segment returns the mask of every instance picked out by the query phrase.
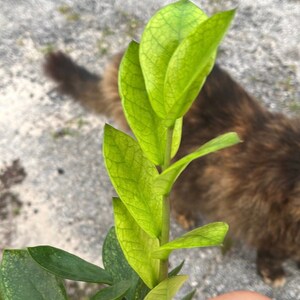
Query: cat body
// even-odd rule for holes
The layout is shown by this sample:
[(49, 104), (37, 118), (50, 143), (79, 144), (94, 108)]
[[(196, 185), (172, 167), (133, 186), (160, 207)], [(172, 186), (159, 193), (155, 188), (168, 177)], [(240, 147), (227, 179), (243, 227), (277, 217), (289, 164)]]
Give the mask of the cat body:
[[(300, 263), (300, 120), (289, 118), (283, 114), (270, 112), (264, 108), (224, 71), (216, 65), (213, 69), (201, 91), (184, 120), (181, 146), (175, 159), (182, 157), (218, 135), (232, 131), (237, 132), (243, 143), (206, 156), (193, 162), (178, 179), (171, 194), (172, 208), (181, 224), (185, 227), (193, 226), (201, 215), (209, 221), (223, 221), (229, 223), (231, 235), (257, 249), (257, 265), (258, 271), (266, 281), (274, 285), (283, 285), (285, 274), (281, 264), (289, 257)], [(102, 77), (92, 74), (76, 64), (63, 53), (57, 52), (47, 55), (45, 66), (45, 73), (56, 82), (61, 92), (68, 94), (96, 113), (106, 114), (116, 120), (123, 129), (129, 130), (124, 116), (118, 91), (118, 69), (123, 54), (116, 55), (108, 65)]]

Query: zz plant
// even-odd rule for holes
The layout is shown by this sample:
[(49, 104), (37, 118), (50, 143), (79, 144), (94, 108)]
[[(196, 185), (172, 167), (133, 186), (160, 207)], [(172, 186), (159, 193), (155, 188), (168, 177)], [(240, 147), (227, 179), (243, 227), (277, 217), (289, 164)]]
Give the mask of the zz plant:
[[(105, 126), (103, 151), (106, 168), (118, 195), (113, 201), (115, 225), (107, 234), (103, 247), (103, 260), (104, 268), (89, 263), (74, 255), (50, 246), (31, 247), (23, 250), (4, 250), (0, 273), (0, 295), (1, 300), (36, 299), (55, 300), (68, 299), (62, 280), (67, 279), (95, 283), (105, 284), (91, 299), (111, 300), (116, 299), (171, 299), (188, 277), (179, 274), (182, 264), (169, 273), (168, 266), (168, 257), (176, 249), (221, 245), (228, 229), (225, 223), (213, 223), (193, 230), (171, 241), (169, 237), (170, 225), (170, 202), (169, 195), (174, 183), (183, 170), (195, 159), (205, 155), (240, 142), (236, 133), (227, 133), (210, 141), (192, 153), (171, 164), (171, 161), (179, 148), (181, 136), (182, 119), (199, 92), (214, 64), (217, 48), (229, 26), (235, 12), (234, 10), (222, 12), (209, 17), (194, 4), (187, 0), (182, 0), (164, 7), (153, 16), (143, 32), (140, 44), (134, 41), (130, 43), (121, 63), (119, 74), (119, 89), (126, 118), (134, 135), (134, 138), (108, 125)], [(193, 291), (182, 299), (192, 299)]]

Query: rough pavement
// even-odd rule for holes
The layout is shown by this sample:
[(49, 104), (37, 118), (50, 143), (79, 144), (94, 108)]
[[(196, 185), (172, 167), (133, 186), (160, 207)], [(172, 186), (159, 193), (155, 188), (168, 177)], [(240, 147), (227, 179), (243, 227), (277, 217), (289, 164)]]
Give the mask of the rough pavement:
[[(21, 183), (8, 189), (14, 200), (6, 201), (6, 208), (0, 205), (1, 210), (9, 213), (0, 214), (0, 247), (23, 247), (31, 245), (48, 244), (65, 249), (95, 263), (101, 263), (101, 246), (105, 233), (112, 224), (111, 198), (114, 194), (104, 168), (101, 151), (103, 126), (106, 119), (87, 112), (66, 97), (61, 97), (55, 92), (54, 85), (46, 80), (40, 71), (44, 53), (52, 49), (64, 50), (80, 63), (100, 74), (105, 62), (111, 54), (125, 47), (132, 38), (138, 38), (144, 24), (156, 9), (170, 1), (75, 0), (71, 1), (38, 0), (16, 1), (0, 0), (0, 167), (4, 168), (18, 158), (27, 175)], [(261, 0), (221, 1), (197, 1), (209, 14), (239, 5), (234, 23), (219, 52), (219, 61), (249, 91), (271, 109), (300, 115), (300, 0)], [(190, 275), (189, 285), (197, 288), (197, 299), (202, 300), (226, 291), (241, 289), (248, 289), (258, 291), (277, 300), (300, 300), (300, 272), (292, 261), (285, 264), (290, 276), (284, 288), (273, 289), (265, 284), (256, 274), (254, 251), (237, 244), (226, 256), (222, 256), (219, 249), (207, 249), (177, 252), (172, 259), (172, 266), (186, 259), (184, 271)], [(182, 231), (177, 225), (172, 224), (173, 236), (179, 235)], [(185, 286), (185, 292), (190, 286)]]

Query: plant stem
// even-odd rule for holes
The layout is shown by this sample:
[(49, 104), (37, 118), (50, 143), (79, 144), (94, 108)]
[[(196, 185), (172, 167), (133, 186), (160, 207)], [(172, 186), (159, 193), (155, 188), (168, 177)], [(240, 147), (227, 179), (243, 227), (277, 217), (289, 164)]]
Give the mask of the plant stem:
[(164, 163), (162, 169), (162, 171), (169, 167), (171, 159), (172, 143), (173, 136), (174, 126), (167, 128), (167, 133), (166, 148), (165, 152)]
[[(170, 200), (168, 195), (164, 195), (163, 197), (162, 214), (162, 231), (161, 235), (160, 244), (161, 246), (169, 242), (170, 226)], [(166, 146), (164, 163), (162, 167), (162, 171), (169, 167), (171, 160), (172, 143), (173, 133), (174, 127), (168, 127), (167, 131), (167, 135)], [(161, 260), (160, 263), (160, 269), (159, 280), (160, 282), (168, 278), (168, 266), (169, 262), (168, 259), (166, 260)]]
[[(160, 243), (161, 246), (166, 243), (169, 242), (170, 222), (170, 204), (169, 197), (164, 195), (163, 200), (163, 216), (162, 220), (163, 224), (162, 229), (162, 233)], [(169, 263), (168, 259), (164, 260), (160, 260), (160, 267), (159, 280), (160, 282), (164, 280), (168, 277), (168, 267)]]

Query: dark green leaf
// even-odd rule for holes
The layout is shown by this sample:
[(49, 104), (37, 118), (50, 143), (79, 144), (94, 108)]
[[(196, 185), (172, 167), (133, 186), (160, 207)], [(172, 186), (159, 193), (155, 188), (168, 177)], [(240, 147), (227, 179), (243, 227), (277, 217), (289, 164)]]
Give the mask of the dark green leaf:
[(103, 262), (106, 270), (112, 275), (114, 283), (116, 283), (128, 279), (131, 283), (131, 288), (127, 291), (125, 295), (127, 299), (143, 299), (149, 291), (149, 289), (134, 270), (130, 266), (127, 261), (124, 255), (117, 238), (115, 231), (115, 227), (112, 227), (109, 231), (104, 242), (102, 255), (103, 257)]
[(0, 300), (5, 300), (5, 297), (4, 293), (5, 289), (2, 276), (1, 267), (0, 268)]
[(63, 250), (59, 249), (49, 246), (38, 246), (36, 247), (29, 247), (28, 249), (29, 253), (34, 260), (44, 268), (48, 271), (62, 278), (67, 279), (86, 282), (101, 283), (112, 284), (112, 278), (110, 274), (103, 269), (80, 258)]
[(115, 231), (115, 227), (112, 227), (109, 231), (107, 235), (103, 244), (103, 252), (102, 250), (103, 263), (106, 271), (110, 273), (113, 279), (114, 283), (124, 280), (134, 278), (138, 278), (137, 274), (130, 266), (127, 261), (119, 244)]
[(181, 270), (185, 262), (186, 261), (183, 261), (179, 264), (181, 265), (179, 265), (173, 269), (173, 270), (169, 272), (168, 277), (172, 277), (178, 275), (178, 274)]
[(131, 286), (131, 282), (129, 281), (121, 281), (117, 283), (116, 283), (112, 286), (101, 290), (90, 299), (93, 300), (118, 300), (123, 298), (128, 290), (129, 290)]
[(32, 259), (26, 250), (5, 250), (3, 256), (1, 267), (2, 279), (4, 290), (0, 293), (4, 295), (4, 300), (63, 300), (67, 299), (65, 289), (62, 280), (44, 270)]
[(142, 280), (141, 278), (140, 278), (136, 287), (135, 293), (133, 297), (129, 298), (128, 299), (128, 300), (135, 299), (144, 299), (147, 294), (148, 294), (150, 290), (147, 286)]
[(192, 299), (196, 292), (196, 290), (192, 290), (191, 292), (184, 296), (181, 300), (192, 300)]
[(129, 280), (131, 284), (130, 289), (126, 293), (126, 297), (129, 299), (133, 299), (136, 292), (137, 287), (140, 283), (139, 277), (135, 271), (131, 268), (126, 259), (121, 248), (116, 235), (115, 231), (115, 227), (112, 227), (109, 231), (105, 239), (103, 246), (102, 254), (103, 262), (106, 271), (110, 273), (113, 279), (114, 284), (115, 284), (124, 280)]
[(223, 245), (221, 249), (222, 250), (222, 254), (224, 255), (231, 249), (234, 244), (234, 240), (228, 235), (227, 235), (223, 242)]

